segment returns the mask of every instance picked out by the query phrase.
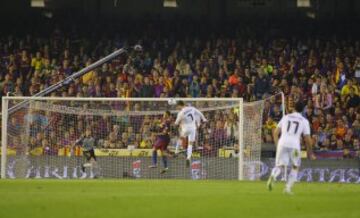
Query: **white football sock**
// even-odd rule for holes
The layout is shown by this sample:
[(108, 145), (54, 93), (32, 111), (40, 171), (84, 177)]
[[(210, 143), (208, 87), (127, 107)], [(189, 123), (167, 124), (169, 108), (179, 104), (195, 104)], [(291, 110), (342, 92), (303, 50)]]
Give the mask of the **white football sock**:
[(82, 165), (85, 167), (92, 167), (92, 164), (90, 163), (86, 163)]
[(92, 166), (90, 169), (90, 177), (91, 179), (94, 178), (94, 174)]
[(86, 172), (82, 172), (81, 170), (82, 175), (81, 175), (80, 179), (85, 179), (87, 177), (87, 173)]
[(77, 173), (77, 167), (74, 167), (73, 170), (73, 178), (78, 178)]
[(99, 176), (100, 174), (100, 169), (97, 163), (98, 162), (93, 162), (92, 165), (91, 169), (92, 169), (94, 176)]
[(189, 144), (187, 148), (187, 159), (191, 159), (192, 153), (192, 145)]
[(181, 144), (181, 139), (178, 139), (176, 142), (175, 150), (175, 154), (178, 154), (179, 152), (179, 148)]
[(48, 166), (46, 166), (45, 169), (44, 178), (49, 178), (50, 177), (50, 173), (49, 170), (50, 172), (50, 167)]
[(291, 169), (288, 179), (287, 183), (286, 184), (286, 188), (287, 190), (291, 190), (292, 187), (297, 180), (297, 178), (298, 170)]
[(40, 167), (36, 169), (36, 173), (35, 178), (37, 179), (41, 178), (40, 171)]
[(279, 167), (274, 167), (271, 173), (271, 177), (272, 175), (275, 180), (276, 180), (276, 178), (280, 175), (281, 171), (281, 168)]

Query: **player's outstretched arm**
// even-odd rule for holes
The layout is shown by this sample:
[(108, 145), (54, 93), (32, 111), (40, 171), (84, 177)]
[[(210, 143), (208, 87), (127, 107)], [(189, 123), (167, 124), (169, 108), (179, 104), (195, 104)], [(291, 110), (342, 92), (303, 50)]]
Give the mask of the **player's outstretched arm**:
[(279, 138), (279, 134), (280, 136), (282, 126), (285, 121), (284, 120), (284, 116), (277, 125), (278, 126), (274, 129), (273, 133), (273, 137), (275, 145), (276, 146), (277, 146)]
[(306, 120), (305, 125), (305, 127), (303, 133), (304, 139), (306, 144), (307, 154), (308, 158), (312, 160), (316, 159), (315, 155), (313, 153), (313, 142), (310, 135), (311, 135), (310, 125), (308, 120)]
[(307, 154), (308, 158), (312, 160), (315, 160), (316, 158), (314, 154), (313, 153), (313, 142), (310, 136), (311, 135), (304, 135), (304, 139), (306, 144)]
[(175, 121), (175, 124), (176, 126), (180, 124), (181, 119), (182, 121), (183, 114), (181, 110), (177, 115), (177, 117)]
[(202, 112), (197, 109), (195, 109), (195, 114), (200, 117), (202, 122), (207, 122), (207, 120), (203, 114)]
[(74, 144), (74, 145), (78, 145), (82, 143), (84, 136), (82, 136), (76, 140)]

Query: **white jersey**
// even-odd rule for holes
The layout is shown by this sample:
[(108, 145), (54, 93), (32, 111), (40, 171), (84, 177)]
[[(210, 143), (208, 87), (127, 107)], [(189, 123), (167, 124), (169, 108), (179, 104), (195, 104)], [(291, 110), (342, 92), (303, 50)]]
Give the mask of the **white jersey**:
[(182, 129), (187, 128), (196, 128), (200, 123), (200, 121), (206, 122), (207, 121), (203, 114), (199, 110), (194, 107), (190, 106), (187, 106), (183, 108), (182, 109), (177, 115), (177, 117), (175, 123), (177, 125), (181, 124), (180, 125)]
[(287, 147), (296, 149), (300, 150), (301, 146), (300, 145), (300, 140), (302, 135), (310, 135), (310, 128), (309, 121), (300, 114), (301, 113), (294, 112), (283, 117), (278, 124), (277, 127), (281, 129), (281, 136), (278, 143), (278, 147)]

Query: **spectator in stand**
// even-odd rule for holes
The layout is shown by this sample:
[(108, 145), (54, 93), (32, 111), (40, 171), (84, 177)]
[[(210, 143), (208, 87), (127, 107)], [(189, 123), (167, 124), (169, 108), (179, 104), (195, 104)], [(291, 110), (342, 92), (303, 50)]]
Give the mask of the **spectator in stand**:
[(272, 134), (273, 136), (273, 130), (276, 128), (277, 124), (273, 119), (271, 116), (269, 116), (263, 127), (264, 139), (264, 141), (268, 143), (272, 143), (273, 141)]
[(257, 100), (264, 98), (266, 94), (268, 94), (270, 91), (270, 82), (267, 75), (261, 70), (259, 70), (258, 73), (258, 77), (255, 82), (254, 90), (254, 94)]
[(239, 81), (240, 79), (238, 69), (235, 69), (233, 74), (230, 76), (228, 81), (231, 86), (236, 86), (238, 85), (240, 81)]
[[(144, 54), (130, 53), (125, 57), (119, 57), (75, 80), (73, 84), (55, 92), (51, 96), (106, 97), (235, 97), (244, 97), (246, 101), (260, 100), (277, 90), (283, 91), (286, 96), (286, 108), (290, 109), (296, 101), (303, 100), (308, 102), (302, 114), (312, 123), (320, 151), (337, 149), (343, 143), (348, 151), (356, 150), (360, 134), (359, 84), (355, 74), (360, 68), (360, 49), (359, 42), (348, 38), (340, 39), (342, 35), (332, 38), (325, 36), (319, 41), (310, 37), (305, 41), (297, 34), (293, 34), (291, 28), (278, 28), (284, 35), (283, 39), (267, 34), (272, 27), (262, 27), (260, 32), (249, 24), (244, 32), (237, 26), (232, 26), (231, 33), (236, 32), (236, 36), (224, 31), (221, 36), (209, 31), (202, 37), (187, 37), (183, 41), (180, 33), (174, 32), (174, 37), (169, 37), (167, 26), (154, 27), (154, 31), (160, 34), (156, 36), (146, 32), (120, 40), (113, 36), (114, 28), (101, 39), (93, 38), (86, 35), (81, 35), (81, 31), (69, 34), (65, 27), (63, 32), (61, 28), (47, 29), (48, 34), (40, 35), (34, 31), (24, 37), (18, 36), (9, 37), (2, 34), (0, 38), (0, 89), (3, 96), (10, 92), (16, 95), (32, 95), (60, 81), (73, 72), (91, 64), (126, 41), (142, 40), (144, 47)], [(135, 121), (131, 118), (117, 117), (113, 120), (102, 118), (94, 120), (78, 120), (65, 131), (59, 131), (55, 140), (59, 140), (69, 133), (69, 140), (76, 140), (87, 125), (91, 125), (98, 137), (104, 140), (111, 134), (110, 127), (116, 125), (120, 127), (114, 136), (119, 140), (123, 139), (122, 146), (128, 146), (127, 126), (132, 126), (131, 142), (138, 141), (137, 134), (141, 134), (140, 147), (149, 147), (150, 133), (145, 118)], [(276, 102), (270, 102), (264, 115), (264, 125), (274, 126), (282, 116), (282, 112)], [(211, 131), (216, 131), (217, 138), (227, 138), (233, 129), (229, 120), (225, 119), (211, 125)], [(37, 135), (42, 122), (35, 113), (30, 119), (38, 145), (42, 145), (43, 138), (50, 144), (50, 134)], [(124, 111), (132, 109), (129, 103), (114, 103), (112, 110)], [(60, 116), (50, 123), (57, 129), (56, 123), (65, 123)], [(272, 137), (269, 131), (264, 140), (271, 142)], [(256, 36), (265, 33), (264, 38)]]
[(105, 140), (104, 144), (104, 148), (108, 148), (112, 149), (120, 147), (119, 146), (119, 145), (116, 134), (115, 132), (111, 132), (109, 135), (107, 140)]
[(345, 100), (347, 108), (358, 108), (360, 103), (360, 99), (359, 95), (355, 93), (355, 89), (352, 87), (350, 88), (349, 89), (349, 93), (345, 98)]
[(345, 135), (347, 130), (345, 125), (344, 124), (343, 120), (339, 119), (338, 121), (337, 119), (336, 132), (336, 137), (339, 139), (343, 139)]
[(355, 95), (359, 95), (360, 94), (359, 91), (358, 86), (353, 84), (353, 80), (351, 79), (349, 79), (346, 84), (346, 85), (343, 86), (341, 90), (341, 96), (346, 96), (351, 92), (350, 89), (352, 89), (352, 90)]
[(200, 95), (200, 86), (198, 81), (198, 77), (197, 75), (193, 75), (192, 80), (190, 84), (189, 91), (191, 93), (189, 93), (191, 97), (196, 98), (194, 97), (199, 97)]

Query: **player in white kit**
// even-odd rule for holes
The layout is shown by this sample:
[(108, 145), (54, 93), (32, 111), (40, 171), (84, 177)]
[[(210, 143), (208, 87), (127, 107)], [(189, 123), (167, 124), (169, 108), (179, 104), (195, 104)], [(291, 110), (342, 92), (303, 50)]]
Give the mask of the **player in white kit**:
[(180, 125), (180, 137), (185, 140), (186, 136), (188, 140), (187, 155), (186, 162), (186, 166), (189, 167), (190, 165), (191, 158), (192, 154), (192, 149), (196, 139), (197, 128), (200, 123), (199, 121), (206, 122), (207, 122), (206, 118), (204, 116), (199, 110), (194, 107), (190, 106), (186, 106), (184, 102), (180, 100), (177, 104), (177, 105), (180, 110), (180, 111), (177, 115), (176, 122), (175, 120), (175, 125)]
[[(273, 134), (274, 138), (275, 145), (277, 145), (276, 154), (276, 159), (275, 166), (272, 171), (267, 184), (269, 190), (271, 191), (273, 187), (273, 183), (277, 180), (276, 179), (280, 174), (282, 169), (290, 164), (292, 166), (284, 192), (290, 194), (292, 193), (291, 189), (293, 185), (297, 180), (297, 176), (301, 161), (301, 148), (300, 144), (301, 136), (303, 136), (307, 146), (309, 157), (313, 158), (311, 151), (312, 145), (312, 141), (310, 135), (310, 126), (309, 121), (300, 114), (303, 109), (303, 105), (300, 101), (295, 104), (295, 110), (294, 112), (283, 117), (278, 124)], [(280, 133), (281, 133), (280, 139), (278, 138)]]

